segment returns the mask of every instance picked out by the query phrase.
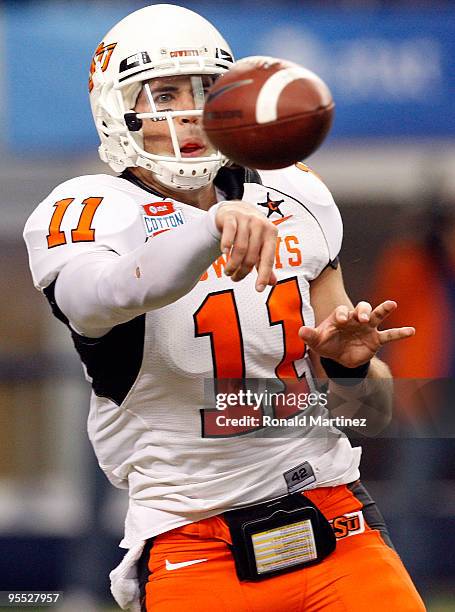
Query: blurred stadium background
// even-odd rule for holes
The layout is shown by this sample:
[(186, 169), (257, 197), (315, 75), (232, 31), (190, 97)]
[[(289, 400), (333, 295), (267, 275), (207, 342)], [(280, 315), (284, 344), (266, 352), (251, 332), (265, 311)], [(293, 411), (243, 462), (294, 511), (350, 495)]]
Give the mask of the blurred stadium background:
[[(51, 317), (46, 302), (32, 287), (21, 233), (25, 220), (37, 203), (59, 182), (76, 175), (109, 171), (96, 156), (97, 139), (90, 114), (86, 85), (91, 54), (103, 35), (116, 21), (147, 2), (116, 1), (24, 2), (0, 2), (0, 151), (1, 155), (0, 292), (0, 590), (64, 590), (65, 609), (83, 612), (114, 609), (108, 588), (108, 573), (123, 554), (118, 547), (126, 504), (124, 493), (114, 490), (97, 468), (85, 431), (89, 393), (65, 329)], [(340, 206), (345, 222), (345, 242), (341, 256), (347, 285), (354, 300), (391, 296), (403, 304), (400, 322), (419, 326), (415, 343), (389, 356), (400, 377), (455, 377), (455, 108), (455, 5), (451, 2), (294, 2), (234, 0), (228, 3), (179, 2), (211, 19), (231, 43), (237, 57), (256, 54), (274, 55), (298, 61), (319, 73), (331, 87), (337, 105), (335, 125), (328, 141), (307, 162), (324, 177)], [(455, 443), (442, 430), (439, 437), (364, 440), (363, 477), (383, 511), (398, 549), (431, 611), (455, 610)], [(403, 419), (412, 419), (413, 401), (403, 401), (397, 408)]]

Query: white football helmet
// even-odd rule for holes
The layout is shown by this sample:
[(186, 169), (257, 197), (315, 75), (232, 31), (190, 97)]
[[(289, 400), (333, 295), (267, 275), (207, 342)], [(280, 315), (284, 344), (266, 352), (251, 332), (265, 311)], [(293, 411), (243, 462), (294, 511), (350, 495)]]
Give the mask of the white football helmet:
[[(89, 85), (91, 108), (101, 142), (99, 153), (102, 160), (109, 164), (114, 171), (120, 172), (128, 167), (141, 166), (155, 173), (157, 179), (165, 185), (173, 188), (192, 189), (200, 188), (213, 180), (218, 170), (228, 161), (219, 151), (207, 152), (204, 157), (182, 156), (175, 129), (175, 117), (191, 117), (191, 121), (201, 121), (204, 95), (201, 102), (201, 86), (203, 75), (216, 76), (228, 70), (234, 61), (230, 47), (214, 26), (201, 16), (183, 7), (165, 4), (159, 4), (146, 7), (132, 13), (123, 19), (108, 32), (95, 51), (90, 70)], [(145, 83), (156, 77), (167, 77), (180, 75), (202, 76), (202, 78), (191, 78), (194, 92), (195, 108), (189, 111), (161, 110), (154, 105), (149, 90), (145, 92), (150, 102), (149, 112), (138, 113), (133, 109)], [(150, 153), (144, 150), (142, 128), (144, 119), (167, 122), (175, 155)]]

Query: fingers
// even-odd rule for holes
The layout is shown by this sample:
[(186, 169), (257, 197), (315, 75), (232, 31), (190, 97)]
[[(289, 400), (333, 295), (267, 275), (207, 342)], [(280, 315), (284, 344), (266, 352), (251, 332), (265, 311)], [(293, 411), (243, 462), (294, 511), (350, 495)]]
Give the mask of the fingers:
[(225, 268), (225, 274), (231, 277), (233, 281), (241, 281), (255, 266), (258, 271), (258, 277), (256, 281), (256, 287), (257, 291), (263, 291), (267, 284), (276, 284), (276, 277), (273, 271), (275, 257), (276, 241), (278, 231), (276, 227), (261, 214), (247, 204), (234, 202), (219, 208), (217, 212), (217, 224), (221, 230), (221, 249), (224, 254), (231, 253)]
[(379, 340), (380, 344), (383, 345), (390, 342), (407, 338), (414, 336), (416, 331), (414, 327), (403, 327), (399, 328), (393, 328), (381, 331), (378, 332)]
[(335, 323), (342, 324), (348, 321), (356, 321), (362, 324), (367, 324), (371, 327), (375, 328), (387, 318), (397, 307), (396, 301), (388, 300), (379, 305), (373, 310), (371, 304), (365, 301), (361, 301), (356, 305), (354, 309), (349, 310), (347, 306), (340, 306), (335, 309), (334, 315)]
[(344, 305), (339, 305), (335, 310), (333, 314), (334, 319), (335, 323), (339, 324), (343, 324), (347, 322), (349, 318), (349, 314), (350, 314), (348, 307)]
[(361, 323), (370, 321), (372, 310), (372, 305), (365, 301), (360, 301), (356, 306), (352, 314), (353, 318)]
[[(407, 338), (414, 336), (416, 332), (415, 328), (410, 326), (406, 326), (398, 328), (394, 328), (378, 331), (378, 336), (380, 344), (383, 345), (390, 342)], [(370, 322), (372, 326), (376, 327), (386, 319), (389, 315), (395, 311), (397, 307), (397, 303), (391, 300), (387, 300), (379, 305), (373, 310)]]
[(237, 229), (228, 261), (224, 270), (226, 275), (231, 276), (237, 271), (239, 272), (245, 268), (247, 263), (252, 256), (252, 250), (258, 250), (258, 244), (257, 237), (250, 239), (250, 231), (247, 219), (240, 217), (236, 219)]
[(304, 326), (299, 329), (298, 334), (303, 341), (310, 347), (314, 344), (316, 344), (319, 336), (318, 331), (314, 328)]
[(257, 264), (258, 275), (255, 286), (257, 291), (262, 292), (268, 284), (275, 285), (277, 281), (273, 268), (275, 258), (276, 240), (276, 235), (271, 235), (265, 239), (260, 255), (260, 259), (258, 265)]
[(234, 215), (226, 215), (224, 218), (221, 237), (220, 246), (222, 253), (226, 254), (230, 253), (232, 246), (233, 246), (237, 230), (237, 221)]
[(273, 286), (277, 284), (278, 280), (275, 271), (274, 273), (273, 269), (269, 280), (269, 284)]
[(397, 307), (397, 303), (391, 300), (387, 300), (376, 307), (371, 314), (370, 320), (370, 324), (374, 327), (379, 326), (389, 315), (395, 311)]

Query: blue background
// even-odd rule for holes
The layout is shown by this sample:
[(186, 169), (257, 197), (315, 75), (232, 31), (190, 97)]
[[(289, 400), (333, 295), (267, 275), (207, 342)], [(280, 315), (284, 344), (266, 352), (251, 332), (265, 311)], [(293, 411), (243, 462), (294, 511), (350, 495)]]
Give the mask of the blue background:
[[(293, 5), (266, 5), (246, 19), (244, 5), (221, 6), (217, 3), (183, 3), (198, 11), (214, 23), (229, 41), (237, 57), (259, 54), (279, 56), (299, 62), (321, 75), (330, 87), (336, 102), (336, 118), (331, 138), (390, 139), (453, 137), (455, 133), (455, 115), (452, 95), (455, 90), (455, 72), (453, 64), (455, 53), (455, 16), (453, 10), (404, 10), (399, 8), (361, 11), (335, 9), (313, 10)], [(92, 151), (97, 141), (91, 118), (87, 92), (88, 69), (93, 51), (108, 29), (128, 12), (146, 3), (97, 3), (77, 4), (34, 3), (23, 5), (7, 4), (3, 13), (5, 44), (5, 103), (3, 139), (10, 150), (33, 153), (45, 147), (50, 152)]]

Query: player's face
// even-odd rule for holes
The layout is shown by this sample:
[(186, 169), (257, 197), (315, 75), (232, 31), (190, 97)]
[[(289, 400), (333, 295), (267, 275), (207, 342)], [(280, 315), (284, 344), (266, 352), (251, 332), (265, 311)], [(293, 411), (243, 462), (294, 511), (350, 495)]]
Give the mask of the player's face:
[[(198, 76), (182, 75), (176, 76), (155, 78), (144, 83), (136, 102), (135, 111), (139, 113), (174, 111), (185, 111), (202, 110), (207, 92), (214, 79), (208, 75)], [(186, 158), (197, 157), (203, 157), (213, 154), (215, 150), (209, 142), (202, 129), (202, 119), (200, 114), (174, 117), (173, 121), (177, 138), (176, 146), (180, 149), (181, 156)], [(175, 150), (167, 120), (146, 119), (143, 122), (142, 130), (145, 150), (153, 154), (175, 156)]]

